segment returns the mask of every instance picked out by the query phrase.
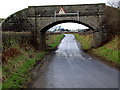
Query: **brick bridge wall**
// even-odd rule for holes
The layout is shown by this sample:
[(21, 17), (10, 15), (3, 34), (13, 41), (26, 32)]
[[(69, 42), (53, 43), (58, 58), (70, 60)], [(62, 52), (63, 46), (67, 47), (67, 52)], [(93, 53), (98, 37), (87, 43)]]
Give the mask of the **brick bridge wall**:
[[(107, 31), (104, 29), (105, 27), (104, 23), (102, 19), (103, 19), (104, 15), (105, 4), (85, 4), (83, 5), (61, 5), (43, 6), (30, 6), (27, 8), (13, 14), (12, 15), (5, 19), (2, 25), (2, 30), (5, 31), (9, 30), (14, 31), (31, 31), (33, 34), (34, 44), (35, 44), (37, 49), (41, 50), (46, 48), (45, 36), (45, 32), (51, 27), (57, 24), (67, 22), (74, 22), (82, 24), (86, 26), (87, 26), (93, 30), (93, 45), (94, 47), (98, 47), (104, 43), (107, 39)], [(78, 20), (77, 15), (67, 15), (57, 16), (55, 20), (54, 14), (55, 16), (55, 11), (58, 12), (62, 6), (63, 9), (64, 7), (65, 12), (68, 13), (75, 13), (79, 12), (79, 18)]]

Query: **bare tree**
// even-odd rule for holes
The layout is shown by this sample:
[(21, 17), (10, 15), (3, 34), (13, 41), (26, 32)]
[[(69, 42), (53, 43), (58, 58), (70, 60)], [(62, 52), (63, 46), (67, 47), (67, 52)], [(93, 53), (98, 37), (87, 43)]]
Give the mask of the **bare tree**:
[(120, 10), (120, 0), (118, 3), (118, 7)]
[(109, 0), (107, 3), (108, 5), (116, 8), (120, 8), (120, 0)]

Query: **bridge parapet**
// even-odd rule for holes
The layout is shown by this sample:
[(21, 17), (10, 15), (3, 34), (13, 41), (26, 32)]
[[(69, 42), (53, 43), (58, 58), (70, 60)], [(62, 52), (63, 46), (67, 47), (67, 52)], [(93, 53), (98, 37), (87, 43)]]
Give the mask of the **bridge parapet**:
[(35, 11), (37, 16), (46, 17), (54, 17), (54, 13), (56, 10), (56, 13), (58, 13), (61, 7), (62, 8), (63, 8), (66, 13), (76, 13), (78, 10), (80, 13), (80, 15), (85, 15), (83, 16), (88, 15), (96, 15), (98, 13), (102, 13), (103, 11), (104, 6), (105, 8), (105, 4), (103, 3), (99, 4), (89, 4), (79, 5), (81, 4), (77, 5), (57, 5), (43, 6), (30, 6), (28, 7), (30, 12), (29, 11), (29, 15), (34, 16), (35, 12), (34, 14), (34, 9)]

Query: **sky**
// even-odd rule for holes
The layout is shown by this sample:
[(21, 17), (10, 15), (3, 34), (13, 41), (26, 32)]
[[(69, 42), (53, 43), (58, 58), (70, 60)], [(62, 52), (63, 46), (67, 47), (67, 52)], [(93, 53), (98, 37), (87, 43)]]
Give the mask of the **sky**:
[[(60, 28), (69, 29), (69, 30), (88, 29), (89, 28), (83, 25), (77, 23), (62, 23), (62, 24), (59, 24), (51, 28), (50, 28), (50, 31), (54, 31), (55, 28), (58, 28), (59, 26)], [(61, 27), (60, 26), (61, 26)]]
[(0, 3), (0, 18), (5, 18), (14, 13), (18, 11), (28, 7), (29, 6), (33, 6), (31, 5), (35, 6), (48, 5), (59, 5), (74, 4), (83, 4), (98, 3), (105, 3), (108, 1), (106, 0), (1, 0)]
[[(28, 7), (29, 6), (40, 6), (43, 5), (41, 6), (46, 5), (62, 5), (77, 4), (88, 4), (101, 3), (105, 3), (109, 0), (1, 0), (0, 3), (0, 18), (5, 18), (14, 13)], [(70, 24), (67, 26), (72, 26), (74, 25), (70, 25)], [(65, 26), (64, 24), (63, 26)]]

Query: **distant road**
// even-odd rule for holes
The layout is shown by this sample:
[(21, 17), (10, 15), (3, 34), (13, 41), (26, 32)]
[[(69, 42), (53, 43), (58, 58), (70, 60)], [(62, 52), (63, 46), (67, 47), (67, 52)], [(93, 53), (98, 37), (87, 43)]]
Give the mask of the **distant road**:
[(65, 36), (60, 45), (58, 50), (53, 55), (46, 57), (47, 62), (42, 66), (41, 70), (38, 71), (38, 74), (34, 81), (32, 83), (30, 87), (33, 88), (118, 88), (118, 71), (106, 65), (99, 61), (93, 59), (93, 58), (86, 54), (84, 54), (82, 50), (80, 50), (79, 46), (76, 41), (74, 36), (71, 34), (65, 34)]

